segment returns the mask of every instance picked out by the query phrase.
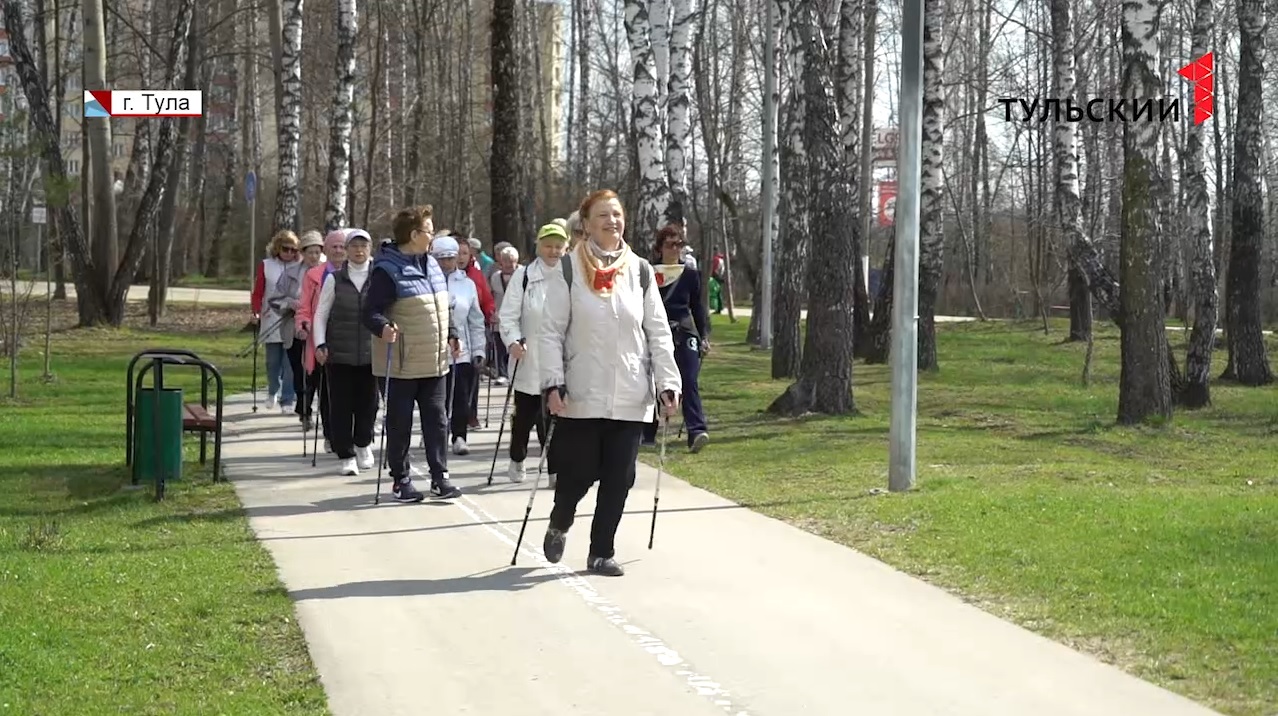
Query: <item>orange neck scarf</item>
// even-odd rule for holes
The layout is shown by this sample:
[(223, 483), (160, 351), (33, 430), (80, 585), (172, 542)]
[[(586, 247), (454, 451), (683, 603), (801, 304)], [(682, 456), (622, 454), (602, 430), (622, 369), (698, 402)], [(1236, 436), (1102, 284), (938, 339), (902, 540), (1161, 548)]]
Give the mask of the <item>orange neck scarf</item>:
[(604, 267), (601, 260), (588, 245), (590, 240), (586, 240), (579, 243), (576, 249), (576, 259), (575, 263), (583, 269), (585, 282), (596, 295), (606, 298), (611, 296), (615, 288), (614, 283), (618, 272), (623, 271), (628, 265), (633, 253), (624, 241), (621, 245), (620, 254), (611, 265)]

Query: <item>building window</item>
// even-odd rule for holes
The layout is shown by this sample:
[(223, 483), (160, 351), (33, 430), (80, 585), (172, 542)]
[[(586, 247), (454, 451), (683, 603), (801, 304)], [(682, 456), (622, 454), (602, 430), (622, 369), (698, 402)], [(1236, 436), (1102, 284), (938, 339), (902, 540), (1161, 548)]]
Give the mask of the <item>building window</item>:
[(66, 162), (66, 170), (68, 175), (77, 176), (80, 174), (80, 160), (71, 159)]

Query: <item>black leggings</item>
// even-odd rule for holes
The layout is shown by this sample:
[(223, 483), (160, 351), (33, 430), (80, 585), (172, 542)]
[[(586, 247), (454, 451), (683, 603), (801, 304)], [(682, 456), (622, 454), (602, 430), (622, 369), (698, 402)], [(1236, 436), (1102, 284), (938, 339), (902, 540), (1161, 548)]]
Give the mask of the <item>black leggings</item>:
[[(544, 450), (546, 437), (547, 425), (546, 421), (547, 415), (543, 408), (541, 396), (513, 391), (513, 412), (511, 419), (509, 457), (512, 462), (522, 463), (527, 459), (528, 445), (531, 433), (535, 429), (540, 447)], [(550, 474), (557, 474), (557, 462), (553, 450), (547, 457), (546, 472)]]

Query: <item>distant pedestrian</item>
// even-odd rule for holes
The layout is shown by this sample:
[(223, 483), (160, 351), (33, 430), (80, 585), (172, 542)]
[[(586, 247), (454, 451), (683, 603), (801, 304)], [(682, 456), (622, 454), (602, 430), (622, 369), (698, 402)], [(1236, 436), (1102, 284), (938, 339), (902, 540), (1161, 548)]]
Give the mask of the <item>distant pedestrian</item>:
[[(662, 228), (657, 234), (653, 252), (656, 262), (657, 282), (674, 341), (674, 358), (680, 372), (683, 392), (682, 410), (689, 449), (694, 453), (699, 452), (710, 440), (699, 390), (699, 374), (702, 358), (710, 349), (710, 320), (702, 300), (701, 276), (698, 270), (684, 261), (685, 240), (682, 227), (671, 224)], [(645, 442), (654, 443), (658, 427), (655, 419), (645, 431)]]
[(282, 230), (274, 235), (268, 247), (268, 256), (258, 264), (251, 296), (251, 306), (258, 328), (258, 341), (263, 346), (265, 354), (268, 394), (266, 410), (280, 409), (284, 414), (293, 411), (296, 398), (292, 374), (281, 329), (283, 322), (278, 310), (271, 306), (270, 300), (275, 298), (279, 279), (286, 269), (300, 261), (299, 240), (294, 231)]
[(324, 384), (326, 373), (317, 369), (315, 358), (315, 345), (313, 323), (318, 304), (321, 287), (332, 273), (342, 268), (346, 259), (346, 236), (349, 229), (338, 229), (330, 232), (324, 239), (324, 263), (307, 270), (303, 278), (301, 297), (296, 316), (297, 337), (305, 341), (302, 364), (307, 376), (307, 394), (299, 400), (304, 401), (306, 415), (310, 416), (317, 394), (322, 427), (324, 434), (324, 450), (331, 453), (330, 421), (328, 395), (331, 391)]
[(503, 300), (509, 289), (509, 284), (519, 264), (519, 251), (511, 245), (504, 242), (497, 251), (496, 269), (490, 273), (488, 278), (496, 309), (496, 315), (493, 322), (493, 331), (492, 342), (494, 349), (491, 365), (495, 385), (506, 385), (509, 376), (507, 363), (508, 357), (505, 343), (500, 336), (500, 328)]
[(331, 399), (326, 424), (334, 452), (341, 461), (341, 475), (357, 476), (360, 469), (370, 469), (375, 464), (372, 443), (378, 406), (378, 383), (373, 374), (372, 335), (362, 319), (363, 307), (367, 300), (369, 284), (371, 237), (361, 229), (343, 230), (345, 264), (326, 279), (320, 289), (314, 320), (315, 359), (318, 364), (317, 372), (325, 375), (325, 386)]
[(438, 264), (445, 277), (450, 304), (452, 329), (459, 340), (459, 349), (452, 359), (451, 369), (453, 376), (451, 402), (451, 419), (450, 432), (454, 455), (468, 455), (469, 449), (466, 440), (472, 417), (471, 396), (478, 377), (478, 369), (484, 362), (486, 355), (485, 324), (475, 284), (460, 266), (459, 242), (451, 237), (438, 237), (432, 244), (431, 255)]
[(268, 302), (282, 318), (280, 330), (282, 344), (286, 351), (296, 399), (295, 411), (306, 432), (314, 426), (308, 399), (310, 385), (306, 384), (307, 372), (303, 364), (303, 355), (306, 343), (306, 333), (298, 334), (296, 314), (301, 304), (303, 285), (306, 272), (319, 266), (323, 261), (323, 238), (318, 231), (311, 230), (303, 233), (300, 242), (302, 261), (287, 266), (277, 281), (276, 291)]

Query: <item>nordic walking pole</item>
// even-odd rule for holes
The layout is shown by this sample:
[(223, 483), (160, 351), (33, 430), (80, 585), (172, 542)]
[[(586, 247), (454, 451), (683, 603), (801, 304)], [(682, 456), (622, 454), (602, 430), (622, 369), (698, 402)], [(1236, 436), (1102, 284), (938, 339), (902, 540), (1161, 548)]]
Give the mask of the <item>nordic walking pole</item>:
[[(668, 438), (668, 428), (669, 416), (663, 416), (662, 425), (662, 439), (660, 448), (658, 469), (655, 487), (653, 509), (648, 548), (652, 550), (655, 536), (655, 527), (658, 508), (661, 480), (664, 469), (664, 463), (666, 451), (666, 445)], [(664, 409), (659, 402), (659, 409)]]
[(493, 457), (492, 463), (487, 481), (487, 485), (491, 486), (495, 470), (495, 466), (500, 450), (500, 444), (507, 418), (511, 399), (514, 388), (514, 379), (516, 375), (521, 361), (517, 359), (512, 372), (511, 380), (509, 384), (503, 409), (502, 416)]
[[(311, 414), (316, 417), (315, 427), (312, 437), (312, 459), (311, 466), (315, 468), (317, 463), (318, 441), (318, 435), (323, 424), (323, 417), (322, 410), (315, 410), (315, 405), (319, 400), (312, 400), (310, 405), (311, 409)], [(325, 374), (319, 378), (327, 388), (327, 375)], [(316, 397), (318, 399), (318, 388)], [(316, 370), (317, 374), (321, 371)]]
[(550, 449), (557, 420), (552, 416), (546, 442), (539, 461), (537, 474), (532, 484), (529, 497), (520, 531), (510, 565), (516, 566), (518, 552), (522, 542), (540, 481), (540, 477)]
[[(380, 488), (383, 468), (386, 464), (385, 453), (386, 424), (387, 420), (383, 420), (379, 448), (379, 461), (377, 484), (375, 495), (375, 505), (379, 504), (380, 496)], [(386, 366), (384, 382), (384, 400), (386, 404), (386, 412), (389, 413), (389, 383), (393, 343), (387, 343), (387, 349)]]
[[(498, 369), (495, 360), (489, 371), (489, 377), (487, 385), (487, 395), (485, 403), (484, 429), (488, 429), (489, 422), (491, 403), (491, 392), (494, 376)], [(487, 355), (491, 358), (495, 355), (496, 339), (490, 333), (488, 337), (487, 346)]]
[(257, 402), (257, 382), (258, 366), (258, 351), (259, 343), (255, 337), (252, 349), (253, 360), (252, 373), (252, 389), (253, 401), (252, 412), (255, 413), (258, 411)]
[(297, 397), (298, 403), (303, 409), (301, 416), (301, 422), (303, 429), (303, 438), (302, 442), (303, 452), (303, 457), (307, 456), (307, 449), (306, 445), (307, 437), (307, 428), (305, 420), (306, 414), (307, 380), (305, 369), (303, 364), (302, 369), (302, 394)]

